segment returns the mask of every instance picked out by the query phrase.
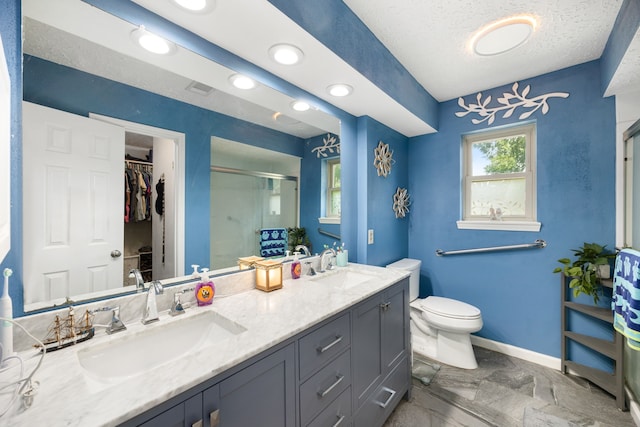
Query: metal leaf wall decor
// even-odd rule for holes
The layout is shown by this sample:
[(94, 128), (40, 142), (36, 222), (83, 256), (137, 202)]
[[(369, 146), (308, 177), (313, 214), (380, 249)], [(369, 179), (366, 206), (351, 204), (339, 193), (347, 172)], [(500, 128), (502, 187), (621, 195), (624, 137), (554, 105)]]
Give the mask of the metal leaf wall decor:
[(393, 157), (393, 151), (389, 149), (389, 145), (379, 141), (378, 146), (374, 150), (374, 167), (376, 167), (378, 176), (383, 176), (386, 178), (391, 171), (392, 164), (394, 163)]
[(461, 96), (458, 100), (458, 105), (466, 111), (460, 111), (455, 113), (457, 117), (463, 117), (470, 113), (478, 114), (481, 118), (474, 118), (471, 120), (473, 124), (479, 124), (486, 121), (488, 125), (493, 123), (498, 113), (503, 113), (501, 118), (510, 118), (518, 107), (529, 109), (519, 115), (518, 120), (524, 120), (528, 118), (536, 111), (540, 109), (544, 116), (549, 110), (549, 106), (547, 100), (552, 97), (567, 98), (570, 93), (562, 92), (554, 92), (530, 98), (527, 98), (531, 88), (529, 84), (520, 92), (518, 92), (519, 86), (517, 81), (512, 85), (512, 93), (507, 92), (503, 93), (502, 97), (496, 98), (499, 105), (489, 108), (492, 98), (489, 94), (483, 101), (481, 91), (476, 96), (476, 103), (470, 103), (467, 105)]
[(324, 157), (328, 157), (327, 152), (331, 154), (335, 153), (338, 154), (340, 153), (340, 143), (336, 136), (328, 133), (326, 137), (323, 140), (323, 145), (313, 148), (311, 151), (316, 153), (317, 158)]
[(398, 187), (393, 197), (393, 209), (395, 213), (395, 218), (404, 218), (409, 211), (410, 199), (407, 189), (405, 189)]

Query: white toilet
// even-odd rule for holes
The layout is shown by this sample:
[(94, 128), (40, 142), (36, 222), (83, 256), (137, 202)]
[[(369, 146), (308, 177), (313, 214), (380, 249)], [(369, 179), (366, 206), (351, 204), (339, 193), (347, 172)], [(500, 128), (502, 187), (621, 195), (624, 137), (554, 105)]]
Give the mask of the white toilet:
[(468, 369), (474, 369), (478, 367), (470, 340), (470, 334), (479, 331), (483, 324), (480, 310), (472, 305), (459, 301), (447, 298), (432, 296), (422, 299), (418, 299), (421, 260), (405, 258), (386, 266), (390, 268), (410, 271), (410, 293), (411, 339), (413, 352), (452, 366)]

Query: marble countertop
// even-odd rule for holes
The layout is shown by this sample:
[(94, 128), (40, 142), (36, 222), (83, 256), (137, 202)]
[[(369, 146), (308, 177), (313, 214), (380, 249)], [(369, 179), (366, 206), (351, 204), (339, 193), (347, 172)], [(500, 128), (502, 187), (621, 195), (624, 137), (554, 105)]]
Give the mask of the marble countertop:
[[(94, 338), (86, 342), (46, 355), (40, 368), (33, 378), (40, 383), (32, 405), (28, 410), (20, 410), (19, 403), (14, 404), (8, 413), (0, 418), (2, 426), (49, 425), (86, 426), (117, 425), (219, 374), (365, 299), (407, 276), (408, 272), (350, 263), (346, 270), (369, 274), (372, 278), (352, 286), (305, 276), (297, 280), (285, 279), (282, 289), (268, 293), (253, 289), (243, 290), (234, 289), (235, 294), (225, 293), (225, 287), (217, 287), (212, 306), (187, 308), (187, 314), (173, 318), (166, 311), (160, 313), (160, 321), (150, 325), (142, 325), (139, 321), (127, 323), (128, 331), (108, 336), (103, 329), (98, 330)], [(89, 347), (119, 339), (127, 334), (143, 332), (146, 328), (157, 327), (202, 313), (210, 309), (247, 329), (221, 342), (204, 346), (180, 358), (138, 375), (109, 381), (92, 378), (79, 364), (78, 352)], [(32, 350), (20, 353), (26, 359), (25, 372), (30, 372), (37, 362), (36, 352)], [(0, 411), (4, 410), (8, 402), (5, 390), (5, 399), (0, 394)], [(0, 372), (0, 382), (6, 383), (11, 372)], [(329, 277), (333, 272), (326, 272), (323, 277)]]

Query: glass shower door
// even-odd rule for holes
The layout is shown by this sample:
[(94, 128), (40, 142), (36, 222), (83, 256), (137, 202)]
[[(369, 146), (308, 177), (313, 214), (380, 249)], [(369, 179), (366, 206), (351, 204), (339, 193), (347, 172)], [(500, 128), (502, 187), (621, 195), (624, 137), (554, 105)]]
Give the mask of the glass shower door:
[(285, 228), (297, 226), (298, 208), (297, 178), (274, 174), (234, 170), (230, 172), (221, 168), (213, 168), (211, 174), (211, 244), (210, 269), (217, 269), (236, 266), (238, 258), (254, 255), (260, 256), (260, 230), (264, 228)]

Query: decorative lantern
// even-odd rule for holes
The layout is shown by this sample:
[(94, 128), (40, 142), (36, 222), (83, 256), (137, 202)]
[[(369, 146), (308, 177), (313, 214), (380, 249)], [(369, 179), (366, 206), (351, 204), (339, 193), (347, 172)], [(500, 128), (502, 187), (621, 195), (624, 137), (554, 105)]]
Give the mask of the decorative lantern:
[(251, 256), (249, 257), (244, 257), (238, 258), (238, 265), (240, 270), (242, 270), (249, 269), (254, 267), (255, 262), (260, 261), (262, 261), (264, 258), (256, 256)]
[(259, 261), (256, 261), (254, 265), (256, 270), (256, 288), (268, 292), (282, 288), (283, 275), (282, 270), (282, 263), (277, 261), (269, 260), (263, 260)]

